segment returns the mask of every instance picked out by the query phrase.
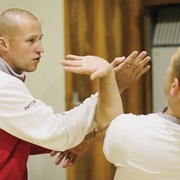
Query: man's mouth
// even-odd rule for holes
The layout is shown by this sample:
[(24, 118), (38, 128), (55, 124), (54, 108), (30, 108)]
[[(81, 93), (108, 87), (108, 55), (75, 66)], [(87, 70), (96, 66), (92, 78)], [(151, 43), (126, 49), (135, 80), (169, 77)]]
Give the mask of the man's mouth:
[(38, 60), (39, 61), (41, 57), (37, 57), (32, 60)]

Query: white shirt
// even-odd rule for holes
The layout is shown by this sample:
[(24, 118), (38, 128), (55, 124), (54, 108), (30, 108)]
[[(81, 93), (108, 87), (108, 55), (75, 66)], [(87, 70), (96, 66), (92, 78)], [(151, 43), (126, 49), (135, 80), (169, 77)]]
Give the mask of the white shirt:
[(159, 113), (160, 114), (155, 114), (143, 115), (137, 116), (132, 114), (128, 114), (122, 115), (113, 120), (106, 133), (103, 149), (105, 155), (107, 159), (116, 166), (116, 172), (114, 180), (180, 180), (180, 132), (179, 119)]
[(97, 95), (93, 95), (89, 98), (84, 101), (80, 106), (73, 109), (67, 112), (60, 114), (54, 114), (53, 109), (41, 101), (33, 97), (23, 82), (19, 79), (0, 70), (0, 128), (17, 137), (24, 140), (41, 146), (50, 149), (61, 151), (71, 148), (77, 145), (84, 139), (85, 135), (89, 132), (95, 127), (95, 123), (94, 119), (97, 102)]

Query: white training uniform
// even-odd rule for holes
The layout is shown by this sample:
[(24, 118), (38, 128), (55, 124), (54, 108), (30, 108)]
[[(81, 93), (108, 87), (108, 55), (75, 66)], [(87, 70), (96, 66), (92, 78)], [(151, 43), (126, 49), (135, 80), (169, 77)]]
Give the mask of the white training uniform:
[(96, 125), (95, 120), (94, 120), (97, 102), (97, 94), (92, 96), (84, 101), (81, 105), (69, 111), (65, 112), (61, 114), (54, 114), (53, 109), (41, 101), (33, 97), (22, 80), (18, 79), (17, 76), (3, 60), (1, 60), (1, 65), (5, 65), (5, 71), (8, 70), (8, 74), (2, 71), (3, 67), (4, 66), (0, 67), (0, 128), (16, 137), (26, 141), (46, 148), (55, 150), (62, 151), (72, 148), (79, 144), (84, 138)]
[(139, 115), (127, 114), (121, 115), (114, 120), (113, 120), (111, 124), (107, 130), (104, 142), (103, 150), (107, 160), (115, 165), (116, 169), (114, 180), (180, 180), (180, 120), (162, 113), (153, 114), (145, 115)]

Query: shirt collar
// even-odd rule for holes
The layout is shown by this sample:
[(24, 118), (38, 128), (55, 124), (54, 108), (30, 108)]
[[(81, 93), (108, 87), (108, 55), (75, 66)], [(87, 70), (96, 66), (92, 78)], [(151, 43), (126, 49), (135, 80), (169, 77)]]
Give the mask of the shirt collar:
[(10, 66), (1, 58), (0, 59), (0, 70), (4, 72), (17, 78), (23, 81), (24, 83), (25, 79), (25, 75), (23, 74), (20, 75), (14, 72)]
[(173, 122), (177, 124), (180, 124), (180, 119), (177, 118), (173, 116), (169, 115), (165, 113), (167, 111), (168, 107), (165, 107), (165, 108), (158, 111), (157, 114), (161, 116), (167, 120)]

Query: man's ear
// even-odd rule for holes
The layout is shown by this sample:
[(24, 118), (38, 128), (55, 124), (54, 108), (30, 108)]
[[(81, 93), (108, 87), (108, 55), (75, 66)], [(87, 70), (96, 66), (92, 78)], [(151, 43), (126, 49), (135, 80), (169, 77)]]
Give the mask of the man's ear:
[(4, 37), (0, 37), (0, 50), (5, 51), (6, 51), (7, 47), (7, 41)]
[(178, 79), (179, 78), (175, 78), (171, 86), (170, 93), (171, 96), (177, 95), (176, 94), (180, 89), (180, 83)]

